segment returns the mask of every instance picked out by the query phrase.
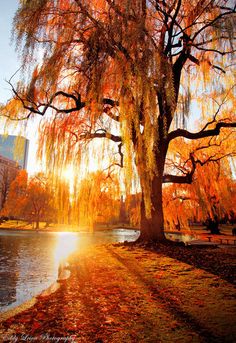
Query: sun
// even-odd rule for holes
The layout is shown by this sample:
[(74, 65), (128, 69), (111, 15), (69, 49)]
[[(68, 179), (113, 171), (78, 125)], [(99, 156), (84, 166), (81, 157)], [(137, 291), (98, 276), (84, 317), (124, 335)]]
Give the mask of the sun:
[(56, 248), (54, 252), (54, 259), (57, 265), (61, 263), (65, 262), (69, 255), (73, 253), (75, 251), (78, 244), (78, 238), (77, 234), (69, 232), (62, 232), (58, 233), (57, 238)]
[(62, 171), (62, 178), (70, 182), (70, 183), (73, 182), (73, 181), (75, 177), (75, 171), (72, 165), (71, 165), (67, 167)]

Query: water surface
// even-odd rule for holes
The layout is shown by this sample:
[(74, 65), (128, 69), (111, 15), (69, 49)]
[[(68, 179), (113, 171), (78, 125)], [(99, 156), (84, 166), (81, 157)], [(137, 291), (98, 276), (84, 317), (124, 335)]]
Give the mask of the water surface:
[(3, 312), (16, 306), (30, 299), (44, 290), (57, 279), (59, 264), (71, 253), (76, 250), (88, 245), (115, 242), (132, 241), (138, 238), (139, 233), (133, 230), (118, 229), (107, 231), (99, 231), (92, 234), (86, 233), (53, 233), (13, 231), (0, 230), (0, 312)]

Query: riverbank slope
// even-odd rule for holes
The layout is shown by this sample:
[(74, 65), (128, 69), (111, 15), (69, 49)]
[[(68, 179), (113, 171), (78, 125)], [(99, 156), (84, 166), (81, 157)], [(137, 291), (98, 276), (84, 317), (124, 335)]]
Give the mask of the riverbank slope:
[(29, 339), (41, 342), (49, 342), (56, 339), (78, 342), (128, 343), (185, 342), (234, 342), (236, 338), (235, 293), (234, 281), (235, 273), (235, 249), (187, 247), (157, 246), (155, 250), (136, 246), (115, 244), (93, 247), (75, 254), (69, 259), (70, 279), (61, 282), (61, 288), (54, 293), (45, 297), (39, 296), (37, 302), (33, 307), (10, 318), (0, 324), (0, 335), (4, 342), (9, 342), (13, 336), (19, 343), (28, 335)]

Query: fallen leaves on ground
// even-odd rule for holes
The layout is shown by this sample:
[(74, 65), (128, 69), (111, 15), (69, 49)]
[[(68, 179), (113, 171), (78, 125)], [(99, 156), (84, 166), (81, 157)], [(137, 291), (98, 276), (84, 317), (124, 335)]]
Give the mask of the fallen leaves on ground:
[[(231, 277), (227, 280), (226, 273), (216, 275), (209, 273), (203, 260), (203, 270), (199, 262), (207, 256), (208, 264), (213, 263), (220, 257), (213, 257), (217, 250), (187, 249), (180, 247), (161, 246), (155, 251), (149, 251), (143, 247), (116, 245), (108, 246), (98, 246), (73, 255), (70, 259), (71, 278), (62, 283), (60, 289), (50, 296), (38, 297), (38, 302), (31, 308), (5, 321), (0, 324), (0, 336), (4, 337), (3, 342), (10, 342), (10, 335), (14, 334), (21, 343), (22, 334), (27, 335), (37, 341), (49, 342), (56, 339), (67, 339), (74, 342), (130, 343), (185, 342), (232, 342), (236, 339), (235, 322), (235, 290), (233, 285), (229, 283)], [(235, 254), (226, 252), (226, 261), (232, 267)], [(218, 266), (211, 266), (211, 271), (219, 270)], [(220, 251), (218, 255), (222, 257), (224, 252)]]

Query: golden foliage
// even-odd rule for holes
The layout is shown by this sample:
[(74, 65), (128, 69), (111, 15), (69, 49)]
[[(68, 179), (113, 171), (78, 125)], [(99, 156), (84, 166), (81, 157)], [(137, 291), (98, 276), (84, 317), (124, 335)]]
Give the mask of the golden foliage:
[(236, 212), (235, 201), (236, 192), (235, 172), (232, 165), (235, 158), (233, 152), (236, 152), (235, 137), (235, 130), (222, 130), (221, 135), (209, 138), (204, 138), (197, 142), (188, 143), (183, 140), (171, 147), (173, 157), (176, 162), (170, 161), (167, 166), (167, 170), (172, 171), (177, 170), (177, 174), (187, 173), (191, 171), (192, 163), (189, 157), (190, 152), (192, 153), (196, 162), (196, 169), (194, 175), (193, 183), (189, 185), (174, 184), (164, 187), (163, 192), (163, 203), (165, 219), (165, 227), (174, 230), (179, 226), (184, 229), (189, 228), (189, 223), (195, 221), (204, 221), (208, 218), (214, 219), (215, 215), (219, 219), (223, 219), (225, 215), (229, 215), (231, 211)]
[(93, 230), (93, 227), (96, 222), (103, 222), (107, 223), (113, 219), (117, 219), (119, 215), (120, 207), (120, 191), (118, 179), (114, 177), (112, 179), (107, 177), (106, 177), (105, 173), (101, 171), (97, 171), (88, 175), (88, 177), (80, 182), (74, 193), (72, 207), (74, 207), (77, 212), (77, 218), (79, 226), (88, 226), (90, 230)]
[(236, 201), (236, 184), (235, 180), (229, 177), (224, 169), (223, 165), (219, 166), (218, 164), (211, 164), (198, 168), (195, 179), (192, 185), (175, 185), (167, 186), (164, 190), (163, 202), (166, 226), (167, 229), (170, 229), (175, 231), (178, 226), (182, 229), (188, 229), (190, 224), (194, 222), (204, 222), (208, 217), (213, 219), (216, 217), (220, 220), (225, 218), (226, 215), (230, 216), (230, 212), (236, 212), (235, 199)]
[[(233, 33), (234, 26), (231, 13), (226, 15), (227, 7), (231, 5), (230, 1), (177, 1), (159, 2), (135, 0), (109, 1), (102, 0), (64, 1), (33, 0), (22, 1), (14, 20), (18, 45), (23, 44), (23, 60), (27, 66), (31, 63), (39, 45), (43, 59), (34, 70), (27, 86), (19, 85), (18, 89), (25, 106), (33, 106), (33, 112), (38, 112), (48, 117), (41, 127), (40, 155), (46, 155), (49, 167), (58, 171), (70, 164), (89, 163), (87, 143), (94, 133), (103, 132), (106, 138), (111, 138), (111, 131), (121, 135), (122, 139), (127, 192), (131, 192), (133, 180), (138, 172), (147, 217), (151, 217), (153, 209), (152, 199), (154, 178), (162, 178), (167, 151), (169, 147), (167, 138), (175, 115), (175, 124), (180, 124), (179, 118), (196, 114), (196, 101), (200, 100), (201, 119), (218, 121), (235, 120), (228, 112), (230, 107), (224, 106), (218, 102), (218, 97), (225, 93), (230, 95), (230, 103), (235, 105), (234, 76), (222, 76), (223, 68), (229, 61), (227, 55), (232, 49)], [(109, 112), (104, 113), (104, 101), (108, 98), (119, 102), (119, 127), (115, 124), (108, 124)], [(20, 111), (23, 117), (28, 111), (21, 111), (22, 101), (16, 96), (4, 107), (5, 114), (16, 117)], [(108, 145), (100, 144), (103, 159), (105, 148), (112, 154), (114, 150)], [(182, 154), (186, 155), (185, 143), (180, 141)], [(232, 65), (227, 65), (228, 70), (232, 70)], [(174, 155), (176, 147), (172, 145)], [(85, 152), (87, 158), (81, 157)]]
[(56, 212), (54, 201), (52, 189), (44, 176), (40, 175), (29, 179), (26, 171), (23, 170), (18, 173), (17, 177), (13, 180), (10, 186), (9, 191), (6, 202), (2, 211), (2, 215), (12, 216), (17, 218), (26, 220), (37, 223), (37, 229), (40, 221), (48, 221), (55, 220), (55, 210)]

